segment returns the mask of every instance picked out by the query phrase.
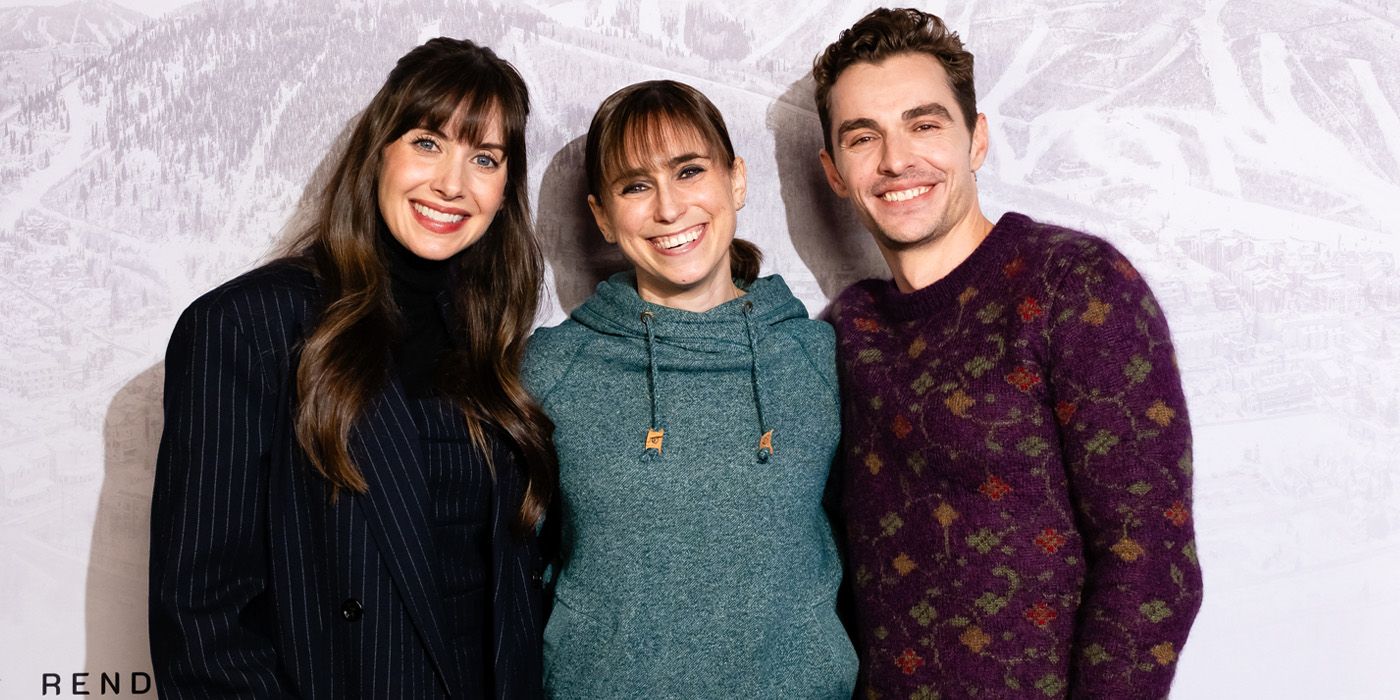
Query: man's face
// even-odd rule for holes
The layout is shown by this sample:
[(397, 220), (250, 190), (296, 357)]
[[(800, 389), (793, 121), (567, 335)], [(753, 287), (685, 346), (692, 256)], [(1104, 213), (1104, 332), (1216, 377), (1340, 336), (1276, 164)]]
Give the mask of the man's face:
[(851, 200), (868, 229), (874, 234), (878, 245), (890, 252), (933, 244), (978, 211), (974, 172), (981, 166), (987, 151), (987, 133), (984, 116), (978, 114), (975, 131), (969, 133), (943, 67), (932, 55), (905, 52), (878, 63), (856, 63), (842, 72), (828, 94), (833, 152), (822, 151), (821, 160), (830, 185), (837, 195)]

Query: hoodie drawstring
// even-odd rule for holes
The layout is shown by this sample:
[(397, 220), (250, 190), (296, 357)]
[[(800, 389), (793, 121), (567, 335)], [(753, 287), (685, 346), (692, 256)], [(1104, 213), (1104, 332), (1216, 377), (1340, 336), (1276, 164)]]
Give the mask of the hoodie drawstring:
[(659, 419), (657, 383), (658, 371), (656, 358), (654, 329), (651, 324), (653, 313), (649, 310), (643, 310), (640, 315), (640, 320), (645, 329), (649, 367), (648, 372), (648, 385), (651, 408), (651, 420), (644, 442), (643, 460), (659, 459), (661, 457), (665, 431), (665, 426), (661, 425)]
[(751, 361), (751, 382), (759, 425), (760, 437), (756, 454), (759, 463), (766, 463), (774, 453), (772, 429), (768, 427), (764, 415), (762, 393), (759, 383), (759, 354), (752, 320), (753, 302), (746, 299), (742, 307), (748, 339)]
[[(640, 320), (645, 329), (648, 359), (648, 388), (650, 396), (651, 422), (646, 432), (642, 460), (647, 461), (659, 459), (663, 456), (663, 445), (666, 428), (665, 421), (660, 417), (658, 383), (659, 375), (655, 344), (655, 330), (652, 325), (655, 315), (649, 310), (640, 312)], [(760, 436), (755, 458), (761, 463), (767, 463), (775, 452), (773, 441), (773, 430), (768, 426), (764, 413), (763, 393), (760, 386), (760, 371), (757, 338), (753, 325), (753, 303), (746, 300), (742, 307), (750, 357), (751, 383), (759, 426)]]

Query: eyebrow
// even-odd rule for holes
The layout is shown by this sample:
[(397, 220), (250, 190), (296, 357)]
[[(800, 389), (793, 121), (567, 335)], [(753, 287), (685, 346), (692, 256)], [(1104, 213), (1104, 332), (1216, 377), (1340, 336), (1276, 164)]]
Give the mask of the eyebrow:
[(949, 110), (941, 104), (936, 102), (931, 102), (910, 109), (903, 112), (901, 118), (906, 121), (925, 116), (935, 116), (950, 120), (952, 116)]
[(874, 120), (869, 118), (857, 118), (848, 120), (842, 122), (838, 128), (837, 135), (840, 136), (851, 131), (862, 129), (871, 129), (878, 130), (878, 126)]
[[(952, 120), (952, 116), (949, 110), (941, 104), (936, 102), (931, 102), (908, 109), (901, 113), (901, 119), (907, 121), (930, 115)], [(879, 130), (877, 123), (872, 119), (863, 117), (847, 120), (841, 123), (837, 131), (838, 137), (853, 130), (868, 129)]]
[[(634, 167), (620, 172), (609, 181), (609, 185), (614, 185), (621, 181), (644, 175), (647, 173), (647, 169), (640, 167)], [(675, 167), (688, 161), (704, 159), (709, 159), (708, 155), (691, 152), (676, 156), (668, 160), (665, 165), (668, 167)]]

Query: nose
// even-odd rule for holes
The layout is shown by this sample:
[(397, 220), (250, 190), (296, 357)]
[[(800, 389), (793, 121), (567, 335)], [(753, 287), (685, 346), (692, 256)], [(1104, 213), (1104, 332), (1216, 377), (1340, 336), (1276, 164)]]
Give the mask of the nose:
[(442, 158), (430, 184), (436, 194), (446, 200), (456, 199), (462, 196), (468, 171), (468, 165), (467, 158), (460, 155), (454, 157)]
[(661, 223), (670, 223), (679, 219), (684, 212), (685, 206), (679, 201), (678, 192), (668, 183), (662, 182), (657, 184), (654, 205), (654, 219)]
[(891, 133), (885, 135), (881, 142), (882, 146), (879, 168), (882, 175), (889, 176), (898, 176), (910, 168), (913, 160), (909, 140), (903, 133)]

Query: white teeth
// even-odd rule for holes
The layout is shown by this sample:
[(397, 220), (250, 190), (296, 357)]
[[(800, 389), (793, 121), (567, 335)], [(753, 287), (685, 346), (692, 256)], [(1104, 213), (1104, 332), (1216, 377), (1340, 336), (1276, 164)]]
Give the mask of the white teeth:
[(904, 190), (888, 192), (880, 196), (886, 201), (893, 202), (905, 201), (926, 193), (931, 189), (929, 186), (922, 186)]
[(654, 245), (663, 249), (673, 249), (691, 242), (699, 238), (702, 228), (698, 226), (678, 234), (650, 239)]
[(416, 202), (412, 205), (418, 213), (434, 221), (444, 223), (456, 223), (465, 218), (464, 215), (450, 214), (441, 212)]

